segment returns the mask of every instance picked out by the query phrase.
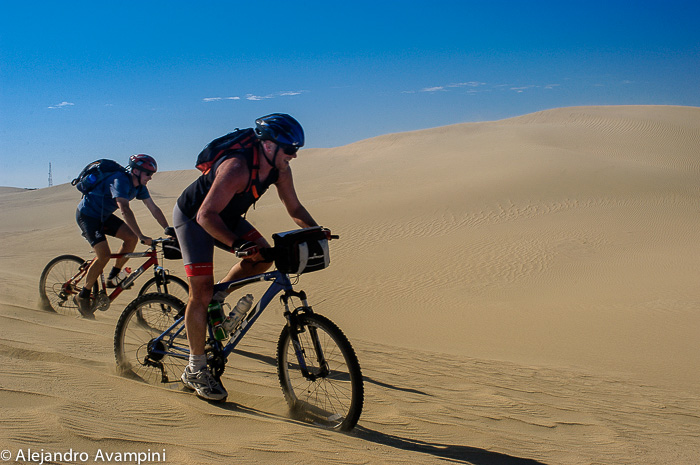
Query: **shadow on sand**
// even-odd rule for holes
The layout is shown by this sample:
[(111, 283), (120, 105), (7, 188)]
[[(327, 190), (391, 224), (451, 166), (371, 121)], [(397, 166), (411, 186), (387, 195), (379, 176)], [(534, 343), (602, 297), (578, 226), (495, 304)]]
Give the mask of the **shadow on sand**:
[[(410, 393), (428, 396), (432, 395), (412, 388), (400, 387), (392, 385), (375, 380), (369, 376), (363, 375), (363, 381), (366, 383), (370, 383), (385, 388)], [(252, 352), (234, 349), (232, 353), (265, 363), (276, 368), (277, 364), (277, 361), (275, 357), (262, 355)]]
[[(406, 451), (422, 453), (457, 463), (480, 465), (535, 465), (544, 463), (535, 460), (516, 457), (504, 454), (468, 446), (450, 444), (432, 443), (414, 439), (404, 438), (394, 435), (372, 430), (361, 426), (356, 426), (349, 435), (369, 442)], [(432, 396), (431, 394), (411, 388), (396, 386), (375, 380), (367, 376), (363, 376), (364, 381), (388, 389), (428, 396)], [(271, 365), (276, 366), (277, 362), (275, 358), (237, 349), (234, 349), (233, 353)], [(252, 414), (260, 415), (263, 413), (242, 408)]]
[(477, 465), (535, 465), (544, 463), (534, 460), (510, 456), (505, 454), (467, 446), (435, 443), (406, 438), (371, 430), (358, 425), (350, 434), (355, 437), (377, 444), (407, 451), (423, 453), (454, 462)]

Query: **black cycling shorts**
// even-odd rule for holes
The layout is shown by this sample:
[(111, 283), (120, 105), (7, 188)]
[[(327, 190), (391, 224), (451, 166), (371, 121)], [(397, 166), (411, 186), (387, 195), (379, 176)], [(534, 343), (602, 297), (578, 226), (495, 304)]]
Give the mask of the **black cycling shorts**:
[(83, 214), (78, 210), (76, 210), (76, 220), (82, 232), (83, 237), (85, 237), (92, 247), (101, 242), (106, 241), (106, 235), (108, 235), (116, 237), (117, 232), (121, 226), (125, 224), (123, 220), (113, 214), (111, 215), (103, 222), (98, 218), (91, 217)]

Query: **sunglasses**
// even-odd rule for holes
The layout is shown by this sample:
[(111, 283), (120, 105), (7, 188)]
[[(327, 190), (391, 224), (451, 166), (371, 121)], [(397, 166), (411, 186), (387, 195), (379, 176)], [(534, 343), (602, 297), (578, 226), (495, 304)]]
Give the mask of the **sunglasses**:
[(295, 155), (298, 151), (299, 148), (294, 146), (288, 145), (280, 145), (280, 148), (282, 148), (285, 154), (290, 155)]

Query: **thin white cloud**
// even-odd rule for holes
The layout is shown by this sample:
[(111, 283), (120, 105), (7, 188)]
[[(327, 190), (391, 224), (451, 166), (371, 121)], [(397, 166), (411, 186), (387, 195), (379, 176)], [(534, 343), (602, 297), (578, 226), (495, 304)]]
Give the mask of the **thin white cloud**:
[(529, 85), (527, 86), (515, 87), (511, 87), (510, 90), (512, 90), (518, 93), (522, 93), (526, 90), (527, 90), (538, 87), (540, 86), (533, 85)]
[(436, 86), (434, 87), (430, 87), (421, 89), (421, 92), (434, 92), (446, 90), (444, 86)]
[[(284, 97), (293, 96), (299, 95), (309, 91), (301, 90), (295, 91), (283, 91), (271, 94), (266, 95), (262, 95), (248, 94), (243, 98), (250, 101), (258, 101), (280, 97)], [(202, 101), (207, 102), (214, 102), (224, 100), (241, 100), (241, 97), (235, 96), (230, 97), (211, 97), (203, 98)]]
[(226, 98), (218, 97), (213, 97), (203, 98), (202, 100), (205, 102), (212, 102), (224, 100), (240, 100), (240, 97), (236, 96), (232, 96), (234, 97), (224, 97)]
[(534, 85), (514, 86), (511, 84), (488, 84), (484, 82), (476, 81), (467, 81), (463, 82), (456, 82), (448, 84), (423, 88), (419, 90), (404, 90), (400, 93), (407, 94), (415, 94), (419, 92), (424, 93), (446, 92), (457, 91), (468, 94), (474, 94), (488, 92), (492, 92), (497, 89), (506, 89), (517, 93), (521, 93), (533, 89), (540, 89), (551, 90), (561, 87), (561, 84), (552, 83), (541, 85)]
[(64, 101), (56, 105), (53, 105), (46, 108), (51, 109), (55, 109), (64, 108), (68, 106), (74, 106), (75, 104), (73, 103)]
[(457, 82), (444, 85), (426, 87), (419, 90), (405, 90), (400, 93), (413, 94), (417, 92), (428, 92), (428, 93), (449, 91), (453, 89), (465, 88), (469, 88), (468, 92), (472, 93), (476, 92), (476, 88), (487, 85), (486, 83), (477, 81), (469, 81), (465, 82)]
[(545, 85), (530, 85), (515, 87), (509, 87), (509, 89), (518, 93), (522, 93), (528, 90), (533, 89), (540, 89), (551, 90), (561, 86), (561, 84), (547, 84)]
[(485, 83), (475, 81), (472, 81), (468, 82), (456, 83), (448, 85), (447, 87), (455, 88), (466, 87), (477, 87), (485, 85)]
[(259, 96), (251, 94), (248, 94), (246, 97), (247, 100), (254, 101), (259, 101), (273, 98), (273, 96), (271, 95), (263, 96)]

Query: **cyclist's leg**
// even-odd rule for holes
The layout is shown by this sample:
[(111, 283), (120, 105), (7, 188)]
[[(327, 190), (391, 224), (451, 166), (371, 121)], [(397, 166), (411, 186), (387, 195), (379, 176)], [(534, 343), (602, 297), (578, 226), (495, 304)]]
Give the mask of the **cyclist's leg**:
[(207, 325), (206, 313), (213, 294), (213, 263), (214, 243), (213, 239), (198, 223), (186, 217), (176, 205), (173, 212), (173, 223), (180, 247), (189, 284), (189, 293), (185, 316), (185, 322), (190, 349), (190, 353), (196, 356), (203, 355), (205, 346)]
[[(247, 277), (262, 273), (268, 270), (271, 266), (273, 262), (262, 261), (258, 259), (243, 259), (232, 267), (223, 280), (224, 282)], [(259, 247), (269, 248), (270, 246), (266, 239), (246, 220), (241, 217), (233, 231), (236, 236), (240, 239), (241, 243), (246, 242), (255, 242)]]
[(92, 246), (96, 257), (87, 272), (84, 288), (91, 289), (109, 261), (111, 257), (111, 252), (106, 239)]
[[(130, 253), (134, 251), (138, 242), (138, 237), (124, 221), (114, 215), (112, 215), (105, 221), (105, 234), (113, 236), (123, 241), (122, 244), (117, 253), (122, 254)], [(114, 267), (121, 270), (129, 259), (125, 257), (121, 257), (116, 259)]]
[(84, 284), (85, 289), (91, 289), (94, 285), (105, 266), (109, 261), (111, 254), (105, 235), (104, 225), (98, 218), (94, 218), (84, 215), (77, 211), (76, 214), (76, 220), (82, 231), (82, 234), (90, 244), (96, 254), (96, 258), (93, 262), (88, 270)]
[(189, 295), (185, 315), (185, 324), (191, 355), (204, 355), (207, 327), (207, 308), (212, 298), (214, 281), (213, 274), (209, 275), (188, 276), (189, 286)]
[(207, 307), (211, 299), (213, 291), (213, 274), (208, 275), (188, 276), (190, 285), (190, 297), (185, 312), (185, 325), (190, 353), (188, 363), (182, 374), (181, 379), (185, 387), (194, 390), (198, 397), (211, 401), (223, 401), (229, 395), (219, 379), (214, 377), (208, 366), (205, 351), (205, 345), (207, 333)]
[(185, 312), (185, 325), (190, 351), (189, 362), (182, 375), (181, 380), (185, 386), (196, 391), (198, 396), (208, 400), (221, 401), (227, 397), (227, 392), (219, 380), (213, 377), (207, 365), (205, 350), (207, 327), (207, 308), (213, 294), (213, 262), (214, 240), (196, 221), (186, 218), (176, 204), (173, 214), (173, 223), (180, 246), (189, 282), (189, 297)]

